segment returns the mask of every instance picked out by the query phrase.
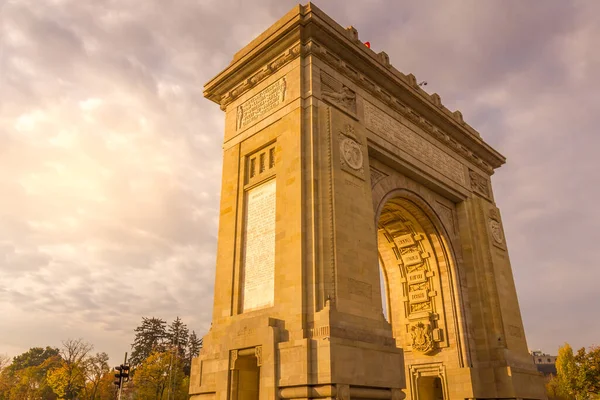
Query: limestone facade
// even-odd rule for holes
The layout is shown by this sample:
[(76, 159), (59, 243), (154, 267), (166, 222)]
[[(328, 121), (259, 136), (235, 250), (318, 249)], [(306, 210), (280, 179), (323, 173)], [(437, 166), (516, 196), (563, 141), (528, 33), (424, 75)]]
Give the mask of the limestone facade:
[(395, 70), (384, 51), (377, 54), (362, 44), (354, 27), (343, 28), (311, 3), (296, 7), (235, 55), (230, 65), (205, 86), (205, 96), (219, 104), (225, 113), (222, 189), (212, 328), (205, 337), (201, 356), (193, 360), (190, 388), (191, 399), (231, 400), (328, 398), (349, 399), (545, 399), (543, 381), (528, 352), (499, 209), (495, 206), (490, 177), (506, 160), (455, 112), (448, 111), (437, 94), (429, 95), (419, 87), (415, 77)]

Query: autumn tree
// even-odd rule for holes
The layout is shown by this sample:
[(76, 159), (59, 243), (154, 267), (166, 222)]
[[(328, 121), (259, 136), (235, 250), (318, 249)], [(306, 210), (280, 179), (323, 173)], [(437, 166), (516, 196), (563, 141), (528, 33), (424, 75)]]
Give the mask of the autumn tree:
[(600, 346), (591, 346), (586, 353), (585, 348), (580, 348), (574, 358), (578, 371), (578, 379), (581, 389), (584, 394), (589, 396), (594, 395), (600, 395)]
[(78, 398), (80, 394), (86, 386), (88, 355), (94, 346), (80, 339), (69, 339), (62, 342), (63, 346), (60, 352), (62, 358), (60, 367), (48, 372), (47, 381), (55, 393), (62, 399), (73, 399)]
[[(93, 396), (95, 397), (88, 397), (88, 400), (114, 400), (116, 397), (116, 393), (117, 389), (113, 382), (114, 382), (114, 371), (108, 371), (101, 377), (96, 387)], [(90, 394), (90, 388), (86, 391)], [(90, 385), (90, 382), (87, 383)]]
[(585, 348), (581, 348), (575, 355), (569, 343), (565, 343), (565, 345), (559, 348), (558, 355), (556, 362), (557, 375), (550, 380), (546, 386), (548, 394), (553, 398), (559, 398), (581, 400), (592, 398), (591, 396), (600, 394), (600, 347), (592, 346), (587, 353)]
[(150, 400), (161, 400), (168, 397), (178, 400), (187, 398), (187, 387), (184, 388), (183, 382), (186, 378), (181, 365), (173, 362), (173, 352), (167, 351), (161, 352), (152, 352), (137, 368), (133, 380), (134, 385), (138, 398)]
[(109, 375), (112, 380), (112, 376), (110, 373), (110, 368), (108, 364), (109, 357), (104, 351), (88, 357), (84, 363), (84, 368), (86, 380), (86, 384), (84, 390), (86, 399), (95, 400), (98, 389), (104, 377)]
[(11, 361), (9, 356), (5, 354), (0, 354), (0, 400), (4, 399), (3, 393), (6, 393), (10, 386), (8, 381), (3, 373), (4, 370), (10, 365)]
[(52, 400), (57, 398), (48, 384), (46, 377), (48, 372), (60, 366), (61, 358), (58, 349), (49, 347), (44, 348), (40, 347), (35, 347), (24, 353), (15, 357), (10, 365), (4, 367), (0, 372), (0, 399), (4, 400), (21, 399), (37, 399)]

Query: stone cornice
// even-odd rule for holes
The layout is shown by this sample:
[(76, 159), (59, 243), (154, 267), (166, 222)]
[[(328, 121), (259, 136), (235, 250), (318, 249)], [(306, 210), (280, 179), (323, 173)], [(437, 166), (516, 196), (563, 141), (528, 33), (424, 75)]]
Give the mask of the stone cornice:
[(436, 138), (452, 148), (475, 165), (490, 174), (505, 162), (505, 158), (481, 139), (479, 133), (467, 124), (459, 111), (452, 112), (443, 105), (438, 94), (429, 94), (420, 88), (414, 75), (401, 73), (389, 63), (389, 58), (385, 52), (376, 53), (364, 45), (358, 38), (358, 32), (353, 27), (343, 28), (313, 4), (309, 3), (305, 6), (296, 6), (282, 18), (235, 55), (230, 65), (221, 73), (205, 85), (204, 95), (225, 109), (231, 102), (298, 56), (312, 55), (322, 60), (349, 78), (354, 82)]

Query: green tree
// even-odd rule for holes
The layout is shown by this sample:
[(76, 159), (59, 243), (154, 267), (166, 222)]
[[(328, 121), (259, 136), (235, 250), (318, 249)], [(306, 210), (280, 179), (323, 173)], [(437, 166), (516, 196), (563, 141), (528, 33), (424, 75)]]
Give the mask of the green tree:
[(141, 326), (135, 328), (135, 335), (134, 342), (132, 345), (132, 353), (129, 361), (134, 368), (139, 365), (155, 351), (163, 351), (165, 347), (165, 341), (167, 337), (166, 324), (164, 320), (157, 318), (149, 318), (143, 317)]
[(184, 371), (188, 377), (191, 369), (191, 362), (193, 358), (198, 356), (202, 347), (203, 342), (203, 338), (198, 338), (194, 330), (189, 337), (188, 345), (186, 355), (186, 359), (184, 363)]
[(167, 336), (168, 343), (172, 348), (174, 347), (177, 355), (181, 356), (185, 355), (187, 346), (189, 341), (189, 331), (187, 327), (181, 320), (178, 316), (169, 326)]
[(9, 369), (14, 371), (23, 369), (28, 367), (41, 365), (44, 361), (53, 356), (57, 356), (60, 354), (60, 350), (57, 348), (53, 348), (48, 346), (45, 348), (38, 347), (32, 348), (26, 352), (18, 356), (14, 357), (13, 361), (9, 367)]

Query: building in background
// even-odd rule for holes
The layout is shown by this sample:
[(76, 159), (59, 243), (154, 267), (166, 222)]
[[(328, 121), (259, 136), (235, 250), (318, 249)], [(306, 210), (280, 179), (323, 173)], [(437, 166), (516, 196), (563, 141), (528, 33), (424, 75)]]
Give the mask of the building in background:
[(540, 350), (536, 350), (534, 351), (530, 351), (534, 363), (538, 371), (542, 373), (547, 377), (551, 375), (557, 375), (556, 362), (557, 356), (554, 356), (546, 354)]

